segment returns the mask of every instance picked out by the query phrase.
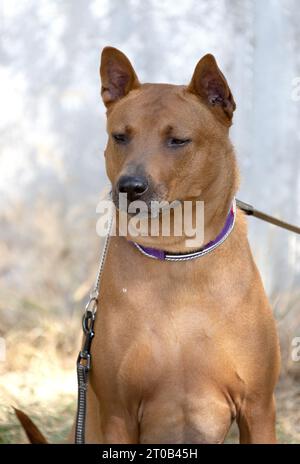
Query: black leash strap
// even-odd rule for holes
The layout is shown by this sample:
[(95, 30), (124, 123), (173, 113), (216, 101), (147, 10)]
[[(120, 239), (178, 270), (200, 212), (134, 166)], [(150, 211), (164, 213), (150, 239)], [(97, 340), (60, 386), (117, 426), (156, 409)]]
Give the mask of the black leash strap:
[[(96, 313), (96, 305), (99, 303), (95, 297), (92, 301), (91, 299), (88, 304), (82, 320), (82, 324), (84, 335), (84, 340), (82, 349), (79, 353), (77, 360), (78, 397), (76, 421), (75, 438), (75, 444), (85, 444), (85, 426), (86, 418), (87, 396), (88, 376), (91, 365), (91, 343), (94, 336), (94, 325)], [(93, 308), (91, 311), (89, 308), (93, 303)]]
[(245, 214), (256, 217), (264, 221), (285, 229), (293, 232), (297, 234), (300, 234), (300, 227), (293, 225), (273, 217), (256, 209), (251, 205), (239, 200), (236, 200), (236, 203), (239, 209), (244, 210)]

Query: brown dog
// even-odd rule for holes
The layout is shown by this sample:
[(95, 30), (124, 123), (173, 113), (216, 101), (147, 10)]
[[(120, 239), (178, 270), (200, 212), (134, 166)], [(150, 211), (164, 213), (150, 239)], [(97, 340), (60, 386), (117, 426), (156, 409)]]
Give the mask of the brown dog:
[[(272, 443), (276, 442), (274, 388), (277, 380), (280, 362), (278, 339), (272, 313), (249, 247), (244, 215), (238, 210), (233, 231), (224, 242), (212, 252), (197, 259), (179, 262), (155, 260), (143, 255), (130, 241), (131, 237), (112, 237), (101, 284), (101, 309), (97, 315), (94, 340), (92, 346), (93, 364), (88, 395), (87, 443), (222, 443), (234, 419), (238, 423), (241, 443)], [(208, 243), (216, 238), (222, 229), (238, 185), (238, 172), (234, 152), (228, 136), (235, 105), (230, 89), (213, 56), (207, 55), (199, 61), (189, 86), (140, 83), (127, 57), (116, 49), (108, 47), (103, 50), (101, 64), (102, 96), (107, 109), (108, 144), (105, 153), (107, 173), (112, 184), (115, 200), (119, 191), (128, 193), (130, 200), (141, 199), (148, 203), (153, 200), (205, 201), (204, 243)], [(137, 237), (133, 240), (144, 247), (151, 247), (173, 253), (188, 253), (184, 236)]]

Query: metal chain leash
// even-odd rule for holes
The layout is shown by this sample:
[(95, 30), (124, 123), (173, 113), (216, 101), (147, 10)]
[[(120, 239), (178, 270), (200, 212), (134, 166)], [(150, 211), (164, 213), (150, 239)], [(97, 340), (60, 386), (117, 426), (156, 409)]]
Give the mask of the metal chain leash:
[(84, 339), (82, 348), (78, 355), (77, 362), (78, 397), (75, 433), (75, 444), (85, 444), (85, 426), (86, 420), (87, 398), (88, 376), (91, 366), (91, 345), (94, 335), (94, 326), (99, 300), (101, 278), (107, 254), (110, 239), (110, 235), (113, 221), (113, 215), (111, 215), (109, 223), (108, 232), (106, 236), (103, 249), (100, 260), (95, 284), (90, 294), (82, 320), (82, 324), (84, 335)]

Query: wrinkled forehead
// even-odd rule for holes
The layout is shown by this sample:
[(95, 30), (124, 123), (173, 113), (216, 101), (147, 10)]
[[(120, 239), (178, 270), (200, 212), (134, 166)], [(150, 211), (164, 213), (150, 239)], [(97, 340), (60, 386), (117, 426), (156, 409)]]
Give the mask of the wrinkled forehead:
[(108, 115), (108, 130), (117, 131), (122, 131), (128, 129), (138, 132), (146, 129), (157, 128), (161, 130), (174, 129), (174, 131), (178, 130), (189, 129), (191, 130), (204, 125), (210, 125), (214, 123), (214, 119), (210, 111), (199, 100), (196, 96), (187, 91), (186, 86), (179, 86), (164, 84), (143, 84), (140, 89), (132, 91), (128, 96), (119, 101)]

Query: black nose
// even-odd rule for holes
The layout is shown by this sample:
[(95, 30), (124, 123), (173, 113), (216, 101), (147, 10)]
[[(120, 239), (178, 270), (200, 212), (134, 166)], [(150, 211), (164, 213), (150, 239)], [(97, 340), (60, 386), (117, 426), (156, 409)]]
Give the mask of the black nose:
[(121, 193), (126, 193), (128, 201), (134, 201), (141, 197), (146, 191), (148, 187), (148, 182), (145, 176), (127, 176), (125, 175), (120, 178), (118, 182), (118, 191)]

